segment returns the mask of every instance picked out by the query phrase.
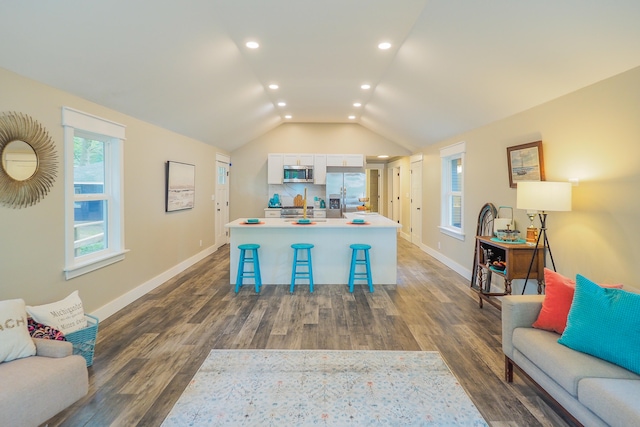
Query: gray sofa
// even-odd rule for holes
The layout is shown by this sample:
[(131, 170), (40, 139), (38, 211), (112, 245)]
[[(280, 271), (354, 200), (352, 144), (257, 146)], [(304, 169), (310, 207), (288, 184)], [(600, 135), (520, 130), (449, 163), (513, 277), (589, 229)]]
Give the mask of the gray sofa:
[(502, 304), (502, 344), (505, 357), (505, 379), (510, 383), (513, 379), (513, 367), (517, 368), (536, 384), (561, 407), (573, 422), (587, 426), (640, 426), (640, 376), (611, 363), (571, 349), (558, 343), (559, 334), (538, 329), (532, 327), (539, 314), (544, 296), (538, 295), (504, 296)]
[(0, 426), (25, 427), (37, 426), (43, 423), (87, 394), (88, 390), (88, 373), (85, 360), (82, 356), (72, 355), (73, 348), (70, 342), (41, 339), (34, 339), (36, 346), (36, 355), (7, 362), (0, 363)]

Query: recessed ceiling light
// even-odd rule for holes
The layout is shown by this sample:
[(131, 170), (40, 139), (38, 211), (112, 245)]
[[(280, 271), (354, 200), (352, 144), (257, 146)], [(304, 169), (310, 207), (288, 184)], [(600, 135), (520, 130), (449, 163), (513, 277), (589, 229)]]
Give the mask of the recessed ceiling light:
[(360, 107), (363, 105), (359, 102), (356, 102), (352, 105), (355, 107)]
[(269, 89), (275, 90), (279, 88), (279, 85), (277, 84), (271, 84), (267, 87), (269, 87)]
[(285, 119), (290, 119), (293, 117), (290, 115), (285, 115), (285, 117), (284, 115)]
[(259, 47), (259, 43), (254, 41), (250, 41), (246, 43), (246, 47), (250, 48), (251, 49), (257, 49)]
[(351, 120), (355, 120), (356, 118), (356, 116), (355, 115), (351, 115), (347, 117)]
[(371, 87), (371, 85), (369, 84), (362, 84), (361, 87), (361, 89), (366, 90), (370, 89)]
[(382, 50), (386, 50), (390, 48), (391, 46), (392, 45), (388, 42), (383, 42), (378, 45), (378, 48)]
[(387, 158), (390, 156), (386, 155), (379, 155), (376, 157), (381, 158)]
[(282, 107), (286, 106), (286, 102), (281, 101), (277, 103), (278, 106)]

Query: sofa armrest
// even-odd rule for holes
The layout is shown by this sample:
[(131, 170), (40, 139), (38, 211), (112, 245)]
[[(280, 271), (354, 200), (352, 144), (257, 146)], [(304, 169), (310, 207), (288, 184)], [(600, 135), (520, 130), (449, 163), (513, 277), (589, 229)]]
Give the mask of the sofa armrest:
[(72, 343), (66, 341), (62, 341), (46, 339), (34, 338), (33, 340), (36, 346), (36, 355), (39, 356), (55, 358), (60, 358), (70, 356), (73, 354), (73, 347)]
[(502, 307), (501, 311), (502, 319), (502, 346), (504, 354), (511, 359), (513, 355), (513, 350), (512, 337), (514, 329), (521, 327), (526, 327), (530, 328), (537, 318), (541, 309), (544, 295), (509, 295), (502, 298)]

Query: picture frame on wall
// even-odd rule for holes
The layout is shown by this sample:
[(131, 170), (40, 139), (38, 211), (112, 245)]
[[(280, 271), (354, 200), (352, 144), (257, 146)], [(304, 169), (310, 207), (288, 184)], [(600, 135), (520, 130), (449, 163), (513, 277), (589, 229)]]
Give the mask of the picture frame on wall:
[(543, 158), (542, 141), (536, 141), (511, 147), (507, 147), (507, 155), (509, 178), (509, 183), (511, 188), (516, 188), (519, 181), (545, 181), (545, 174)]
[(170, 212), (194, 208), (195, 196), (195, 165), (171, 161), (166, 161), (166, 185), (165, 212)]

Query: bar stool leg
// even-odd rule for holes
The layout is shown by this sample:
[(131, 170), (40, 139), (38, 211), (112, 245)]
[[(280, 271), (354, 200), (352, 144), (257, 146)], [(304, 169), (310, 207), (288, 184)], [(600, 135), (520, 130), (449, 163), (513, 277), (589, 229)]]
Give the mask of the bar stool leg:
[(259, 259), (257, 251), (257, 249), (253, 249), (254, 265), (254, 274), (255, 288), (255, 292), (258, 293), (260, 292), (262, 286)]
[(351, 263), (350, 268), (349, 280), (348, 282), (349, 288), (349, 292), (353, 294), (354, 286), (354, 280), (356, 268), (357, 249), (352, 249)]
[(235, 293), (237, 294), (238, 293), (243, 281), (243, 273), (245, 261), (245, 250), (241, 249), (240, 252), (240, 256), (238, 264), (238, 269), (235, 288)]
[(369, 250), (365, 248), (364, 252), (366, 269), (367, 281), (369, 288), (370, 292), (373, 294), (374, 290), (372, 282), (372, 277), (370, 263), (369, 254)]
[(298, 254), (298, 250), (294, 248), (294, 255), (292, 271), (291, 277), (290, 292), (291, 293), (295, 292), (294, 291), (295, 285), (295, 280), (297, 272)]
[(308, 247), (307, 252), (308, 268), (309, 274), (310, 292), (312, 293), (314, 292), (313, 271), (312, 266), (312, 262), (311, 249), (309, 248)]

